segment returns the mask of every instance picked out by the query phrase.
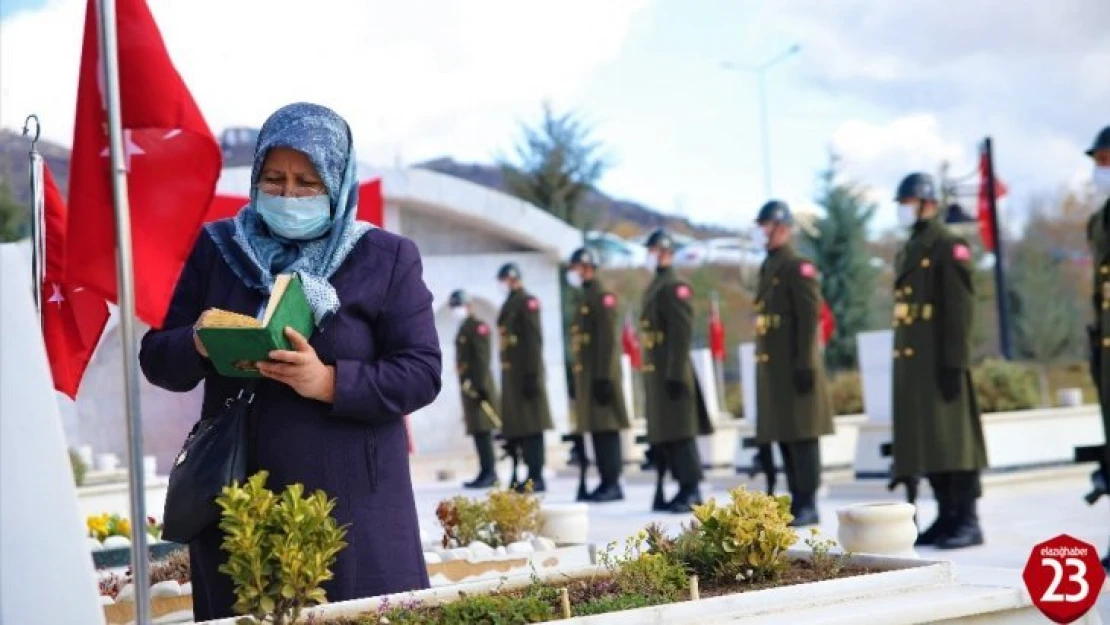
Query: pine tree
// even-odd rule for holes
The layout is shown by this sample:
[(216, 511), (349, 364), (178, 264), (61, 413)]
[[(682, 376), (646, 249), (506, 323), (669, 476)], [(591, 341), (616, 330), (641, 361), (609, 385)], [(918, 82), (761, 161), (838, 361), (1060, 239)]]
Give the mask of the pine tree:
[(866, 238), (866, 229), (876, 210), (875, 206), (867, 201), (862, 190), (855, 185), (839, 179), (836, 155), (831, 155), (829, 168), (821, 174), (822, 186), (816, 202), (825, 208), (825, 215), (816, 221), (816, 235), (804, 234), (805, 239), (822, 274), (822, 293), (836, 320), (836, 330), (826, 346), (826, 363), (830, 370), (850, 369), (857, 367), (857, 358), (855, 334), (871, 329), (871, 308), (869, 303), (874, 291), (877, 270), (872, 266)]
[(10, 185), (6, 180), (0, 180), (0, 243), (17, 241), (30, 235), (29, 209), (14, 198)]

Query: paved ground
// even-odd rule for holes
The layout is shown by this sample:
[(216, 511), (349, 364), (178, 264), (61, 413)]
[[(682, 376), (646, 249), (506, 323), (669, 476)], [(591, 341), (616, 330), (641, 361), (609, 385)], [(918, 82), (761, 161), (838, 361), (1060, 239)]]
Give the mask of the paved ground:
[[(1065, 532), (1093, 544), (1103, 553), (1110, 538), (1110, 508), (1105, 500), (1092, 507), (1084, 502), (1081, 495), (1087, 491), (1089, 483), (1085, 477), (1075, 476), (1045, 481), (987, 486), (979, 511), (986, 537), (986, 544), (980, 547), (947, 552), (921, 547), (918, 554), (924, 558), (949, 559), (957, 563), (1023, 568), (1034, 544)], [(677, 531), (679, 524), (689, 519), (690, 515), (653, 514), (649, 511), (653, 487), (637, 477), (625, 486), (625, 501), (590, 506), (590, 540), (601, 545), (613, 540), (619, 541), (653, 521), (661, 522)], [(424, 483), (416, 485), (417, 504), (422, 529), (436, 536), (440, 530), (433, 511), (441, 499), (460, 494), (474, 495), (476, 491), (468, 491), (450, 483)], [(821, 532), (830, 537), (836, 536), (836, 508), (861, 501), (898, 500), (897, 496), (883, 494), (864, 498), (826, 497), (820, 498)], [(569, 478), (548, 478), (548, 492), (544, 496), (546, 501), (555, 503), (574, 502), (577, 481)], [(714, 478), (703, 490), (703, 496), (727, 497), (727, 488), (747, 482), (742, 478)], [(930, 499), (919, 502), (919, 519), (923, 524), (931, 522), (936, 510), (935, 503)], [(1097, 607), (1105, 623), (1110, 624), (1110, 597), (1104, 596)]]

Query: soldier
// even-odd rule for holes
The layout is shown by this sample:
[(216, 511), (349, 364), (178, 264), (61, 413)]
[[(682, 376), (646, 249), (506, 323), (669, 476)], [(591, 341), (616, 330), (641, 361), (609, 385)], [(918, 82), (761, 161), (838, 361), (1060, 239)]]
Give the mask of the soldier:
[[(1095, 162), (1092, 177), (1094, 188), (1094, 201), (1098, 209), (1090, 219), (1087, 228), (1087, 236), (1095, 271), (1093, 275), (1093, 291), (1094, 323), (1088, 327), (1090, 342), (1090, 367), (1095, 386), (1098, 390), (1107, 445), (1095, 479), (1107, 480), (1110, 476), (1110, 384), (1105, 376), (1110, 376), (1110, 367), (1102, 367), (1101, 362), (1110, 347), (1110, 125), (1099, 133), (1086, 153)], [(1102, 561), (1104, 568), (1110, 569), (1110, 552)]]
[(450, 293), (449, 304), (452, 314), (460, 323), (456, 338), (456, 370), (459, 380), (467, 434), (473, 437), (480, 465), (479, 473), (474, 480), (464, 483), (464, 488), (489, 488), (497, 482), (496, 463), (493, 441), (493, 431), (501, 426), (495, 407), (500, 403), (490, 370), (491, 331), (489, 326), (474, 315), (469, 295), (462, 289)]
[[(652, 446), (658, 478), (652, 510), (685, 513), (702, 502), (699, 485), (703, 475), (695, 436), (713, 433), (708, 413), (690, 358), (693, 327), (692, 288), (676, 275), (672, 266), (675, 244), (669, 234), (660, 229), (652, 233), (646, 241), (649, 269), (654, 269), (655, 276), (643, 295), (641, 326), (644, 354), (642, 371), (645, 388), (645, 406), (648, 441)], [(670, 502), (664, 499), (663, 484), (668, 467), (681, 488)]]
[(545, 492), (543, 472), (545, 462), (544, 431), (553, 428), (547, 394), (542, 349), (542, 329), (540, 319), (540, 302), (523, 288), (521, 271), (515, 263), (507, 263), (500, 268), (496, 277), (508, 295), (498, 316), (499, 344), (502, 373), (501, 377), (503, 433), (506, 439), (521, 450), (534, 492)]
[(756, 220), (766, 238), (767, 256), (761, 268), (755, 304), (758, 421), (755, 439), (762, 444), (778, 443), (791, 496), (792, 525), (802, 526), (819, 524), (815, 494), (822, 480), (818, 437), (834, 433), (832, 416), (818, 328), (821, 300), (817, 269), (812, 262), (798, 254), (791, 244), (793, 219), (786, 202), (772, 200), (762, 206)]
[(927, 476), (938, 504), (938, 517), (918, 538), (917, 545), (933, 545), (944, 550), (980, 545), (984, 541), (975, 506), (981, 494), (980, 471), (988, 465), (982, 426), (970, 374), (971, 333), (973, 312), (972, 253), (966, 241), (956, 236), (937, 220), (937, 193), (931, 176), (916, 172), (903, 179), (896, 192), (899, 222), (911, 231), (909, 239), (898, 255), (895, 283), (893, 375), (893, 455), (894, 479)]
[(616, 295), (605, 290), (596, 275), (597, 264), (595, 254), (582, 247), (570, 256), (567, 281), (570, 286), (583, 289), (571, 328), (571, 348), (573, 360), (573, 385), (575, 393), (576, 434), (590, 433), (601, 482), (586, 500), (599, 503), (624, 500), (620, 480), (623, 465), (620, 432), (629, 428), (629, 420), (622, 390), (621, 345), (618, 339), (618, 312)]

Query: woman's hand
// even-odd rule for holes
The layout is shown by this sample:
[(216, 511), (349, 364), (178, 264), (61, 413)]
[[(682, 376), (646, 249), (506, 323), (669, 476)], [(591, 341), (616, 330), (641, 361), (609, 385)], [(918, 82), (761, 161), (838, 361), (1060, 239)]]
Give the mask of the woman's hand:
[(203, 357), (207, 359), (209, 356), (206, 349), (200, 339), (198, 333), (198, 329), (201, 325), (208, 311), (206, 309), (198, 318), (194, 324), (193, 329), (193, 339), (194, 345), (198, 353)]
[(332, 403), (334, 399), (335, 375), (334, 367), (326, 365), (320, 361), (315, 351), (304, 337), (288, 326), (284, 331), (294, 350), (274, 350), (269, 353), (270, 362), (257, 362), (258, 370), (267, 378), (282, 382), (288, 385), (301, 396), (327, 403)]

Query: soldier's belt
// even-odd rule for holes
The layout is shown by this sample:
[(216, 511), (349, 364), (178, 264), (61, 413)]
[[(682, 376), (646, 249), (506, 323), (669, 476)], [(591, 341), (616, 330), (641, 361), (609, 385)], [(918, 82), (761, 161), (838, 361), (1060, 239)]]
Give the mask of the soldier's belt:
[(933, 306), (929, 303), (924, 303), (920, 304), (914, 303), (896, 303), (894, 307), (894, 318), (896, 323), (901, 322), (907, 324), (911, 323), (916, 320), (928, 321), (933, 317)]
[(756, 329), (761, 333), (765, 333), (766, 330), (780, 327), (782, 323), (782, 316), (777, 314), (761, 314), (756, 316), (755, 323)]
[(645, 349), (652, 349), (655, 345), (664, 343), (665, 337), (664, 333), (659, 331), (653, 332), (641, 332), (641, 343)]

